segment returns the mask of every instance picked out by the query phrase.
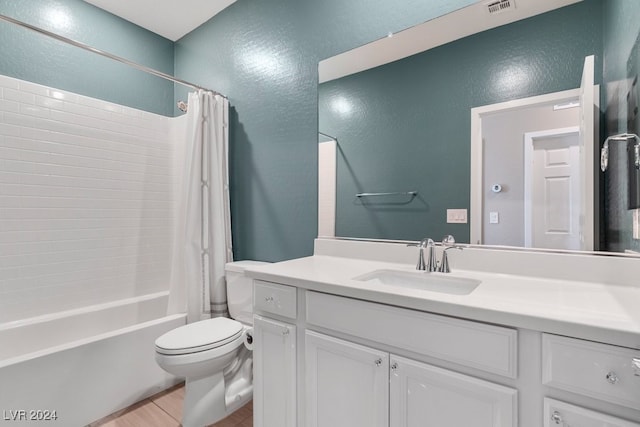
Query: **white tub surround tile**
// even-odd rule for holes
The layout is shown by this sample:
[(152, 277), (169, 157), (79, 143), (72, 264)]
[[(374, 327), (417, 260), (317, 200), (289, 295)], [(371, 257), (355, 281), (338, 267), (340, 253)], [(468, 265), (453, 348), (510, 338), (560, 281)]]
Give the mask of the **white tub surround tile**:
[(174, 119), (0, 75), (0, 323), (166, 290), (168, 286), (175, 204), (177, 165), (174, 160), (176, 141), (182, 134), (173, 131)]

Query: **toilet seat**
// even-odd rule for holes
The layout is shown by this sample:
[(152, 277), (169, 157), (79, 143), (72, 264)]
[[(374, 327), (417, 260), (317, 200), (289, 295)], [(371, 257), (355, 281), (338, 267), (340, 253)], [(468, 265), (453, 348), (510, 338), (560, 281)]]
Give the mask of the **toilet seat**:
[(221, 317), (196, 322), (179, 327), (166, 333), (158, 338), (155, 343), (156, 351), (161, 354), (168, 355), (183, 355), (201, 352), (223, 346), (241, 338), (244, 329), (242, 324), (235, 320)]

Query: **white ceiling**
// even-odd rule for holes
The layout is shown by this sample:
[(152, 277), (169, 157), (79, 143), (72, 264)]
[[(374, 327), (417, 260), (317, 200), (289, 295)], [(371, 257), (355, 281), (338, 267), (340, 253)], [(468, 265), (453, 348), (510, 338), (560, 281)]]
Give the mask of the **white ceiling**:
[(199, 26), (237, 0), (83, 0), (89, 3), (173, 41), (177, 40)]

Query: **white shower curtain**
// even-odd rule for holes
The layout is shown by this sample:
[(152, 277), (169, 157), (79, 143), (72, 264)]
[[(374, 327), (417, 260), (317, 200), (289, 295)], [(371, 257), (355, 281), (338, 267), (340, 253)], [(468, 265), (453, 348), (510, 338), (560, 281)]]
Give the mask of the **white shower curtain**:
[(231, 226), (229, 200), (228, 169), (228, 101), (221, 96), (200, 90), (189, 94), (187, 118), (187, 134), (179, 195), (171, 274), (169, 305), (169, 313), (187, 312), (187, 322), (228, 315), (226, 298), (225, 263), (232, 261)]

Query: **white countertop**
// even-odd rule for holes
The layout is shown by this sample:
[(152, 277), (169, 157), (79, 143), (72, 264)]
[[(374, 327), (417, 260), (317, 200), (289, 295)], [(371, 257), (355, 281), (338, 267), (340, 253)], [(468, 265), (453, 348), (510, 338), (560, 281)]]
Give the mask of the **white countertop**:
[[(352, 278), (375, 270), (388, 269), (407, 271), (415, 271), (415, 267), (405, 264), (321, 255), (314, 256), (257, 267), (251, 267), (247, 272), (248, 277), (289, 285), (305, 289), (446, 315), (485, 322), (575, 337), (640, 349), (640, 287), (617, 284), (606, 284), (593, 282), (463, 270), (454, 268), (449, 277), (466, 277), (482, 280), (481, 284), (468, 295), (457, 295), (386, 285), (373, 281), (359, 281)], [(438, 275), (444, 273), (423, 273)]]

